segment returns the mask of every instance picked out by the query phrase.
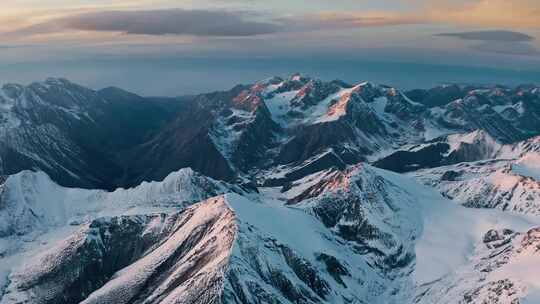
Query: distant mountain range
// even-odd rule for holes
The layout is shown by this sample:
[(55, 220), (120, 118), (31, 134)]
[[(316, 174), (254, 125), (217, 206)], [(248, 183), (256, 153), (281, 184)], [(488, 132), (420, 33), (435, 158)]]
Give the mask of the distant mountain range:
[(59, 78), (24, 86), (9, 83), (0, 89), (0, 218), (0, 303), (471, 303), (537, 303), (540, 293), (534, 269), (540, 260), (540, 87), (529, 85), (515, 87), (454, 85), (408, 91), (367, 82), (352, 85), (339, 80), (327, 82), (297, 74), (284, 78), (275, 77), (247, 85), (239, 85), (227, 91), (175, 98), (145, 98), (114, 87), (95, 91)]

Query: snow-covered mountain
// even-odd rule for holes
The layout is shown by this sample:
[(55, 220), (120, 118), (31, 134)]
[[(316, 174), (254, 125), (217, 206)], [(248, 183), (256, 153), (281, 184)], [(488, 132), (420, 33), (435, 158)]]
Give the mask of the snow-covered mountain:
[(405, 145), (387, 155), (382, 157), (374, 162), (376, 166), (398, 172), (407, 172), (420, 169), (437, 167), (465, 162), (472, 162), (480, 160), (495, 159), (516, 159), (522, 157), (528, 153), (540, 153), (540, 136), (536, 136), (513, 144), (504, 144), (498, 141), (482, 130), (476, 130), (469, 133), (460, 133), (443, 136), (423, 143)]
[(128, 189), (121, 188), (111, 192), (100, 190), (92, 190), (73, 188), (65, 188), (54, 183), (45, 173), (26, 171), (8, 177), (0, 186), (0, 201), (2, 208), (0, 215), (0, 236), (5, 237), (20, 236), (36, 232), (41, 233), (45, 232), (52, 228), (72, 224), (76, 225), (86, 220), (104, 216), (110, 216), (129, 213), (130, 214), (145, 213), (154, 210), (177, 208), (223, 193), (245, 191), (241, 188), (205, 177), (187, 168), (170, 174), (161, 182), (144, 183), (134, 188)]
[(392, 87), (365, 82), (352, 85), (337, 80), (327, 82), (296, 74), (286, 78), (276, 77), (224, 91), (179, 99), (145, 98), (114, 88), (94, 91), (58, 78), (26, 86), (6, 85), (0, 91), (0, 250), (0, 303), (385, 303), (535, 303), (540, 299), (535, 267), (540, 262), (538, 230), (540, 226), (540, 89), (533, 86), (505, 87), (448, 86), (404, 92)]
[(540, 214), (540, 153), (530, 153), (515, 160), (497, 159), (466, 163), (461, 163), (454, 165), (416, 171), (411, 174), (427, 185), (434, 187), (447, 197), (465, 206), (477, 208), (494, 208), (523, 213)]
[[(131, 187), (144, 181), (161, 180), (171, 172), (188, 167), (216, 179), (231, 181), (256, 179), (264, 183), (260, 176), (288, 176), (274, 179), (267, 183), (285, 182), (334, 166), (341, 167), (367, 160), (377, 160), (406, 145), (421, 144), (442, 135), (478, 131), (504, 144), (516, 142), (540, 134), (540, 89), (530, 86), (514, 88), (444, 87), (428, 92), (408, 91), (412, 98), (395, 88), (365, 82), (352, 85), (339, 81), (327, 82), (297, 74), (286, 78), (275, 77), (249, 85), (238, 86), (228, 91), (198, 95), (185, 100), (145, 98), (114, 88), (94, 91), (61, 79), (51, 79), (26, 86), (10, 84), (3, 87), (0, 94), (0, 166), (2, 174), (13, 174), (23, 170), (38, 168), (63, 185), (113, 189), (118, 186)], [(431, 102), (437, 95), (446, 101), (438, 103)], [(429, 148), (440, 150), (441, 146)]]
[(70, 82), (64, 79), (49, 78), (43, 82), (36, 82), (26, 86), (14, 84), (8, 84), (0, 88), (0, 174), (6, 175), (37, 168), (48, 173), (54, 180), (64, 185), (92, 188), (103, 188), (112, 189), (120, 183), (124, 174), (123, 151), (144, 141), (151, 134), (172, 118), (177, 108), (176, 102), (166, 102), (147, 99), (116, 88), (107, 88), (99, 91), (95, 91)]
[(458, 268), (450, 274), (438, 280), (422, 286), (417, 292), (415, 303), (457, 303), (456, 299), (461, 299), (462, 303), (537, 303), (540, 299), (536, 265), (539, 261), (538, 247), (540, 239), (539, 228), (535, 228), (522, 232), (516, 232), (510, 229), (491, 230), (486, 233), (483, 239), (483, 244), (479, 244), (468, 262)]
[(481, 208), (494, 208), (516, 212), (537, 214), (540, 209), (538, 202), (540, 195), (540, 153), (539, 136), (514, 144), (503, 144), (497, 141), (483, 131), (475, 131), (470, 133), (449, 135), (421, 144), (406, 146), (379, 160), (374, 162), (376, 166), (398, 172), (407, 172), (418, 179), (423, 183), (437, 189), (445, 196), (468, 207)]
[[(163, 164), (174, 170), (174, 164), (193, 165), (195, 169), (213, 177), (230, 181), (239, 178), (256, 176), (260, 182), (268, 184), (282, 183), (334, 166), (341, 167), (366, 160), (376, 160), (406, 145), (423, 143), (446, 134), (466, 133), (477, 130), (486, 137), (505, 143), (511, 143), (537, 135), (540, 131), (538, 125), (540, 114), (540, 91), (533, 87), (523, 87), (515, 89), (491, 88), (469, 88), (462, 99), (436, 106), (416, 102), (397, 89), (367, 82), (351, 85), (338, 81), (327, 82), (299, 75), (293, 75), (288, 78), (275, 77), (247, 86), (238, 86), (229, 91), (198, 96), (187, 114), (178, 116), (177, 120), (137, 152), (136, 163), (153, 169), (141, 175), (143, 168), (136, 168), (135, 176), (143, 176), (143, 180), (162, 178)], [(528, 109), (506, 117), (496, 111), (512, 105), (519, 105)], [(202, 165), (196, 161), (197, 154), (202, 151), (209, 157)], [(148, 154), (160, 154), (161, 166)], [(272, 180), (265, 181), (265, 177), (270, 175)]]
[[(511, 253), (503, 266), (494, 258), (492, 262), (503, 270), (493, 273), (493, 278), (506, 273), (505, 279), (510, 288), (505, 296), (511, 299), (524, 298), (537, 292), (535, 282), (518, 277), (519, 269), (537, 262), (533, 235), (534, 227), (540, 224), (540, 218), (515, 215), (494, 210), (466, 209), (447, 200), (435, 191), (419, 184), (411, 178), (361, 164), (343, 171), (329, 170), (311, 175), (285, 188), (260, 188), (259, 193), (240, 191), (210, 198), (185, 209), (182, 204), (174, 205), (169, 198), (176, 197), (179, 203), (197, 197), (201, 188), (190, 182), (194, 179), (192, 171), (179, 172), (164, 182), (143, 185), (132, 190), (119, 190), (109, 195), (118, 197), (109, 203), (134, 195), (149, 209), (114, 208), (110, 216), (100, 217), (101, 213), (89, 213), (86, 219), (50, 225), (46, 233), (31, 239), (21, 235), (2, 237), (2, 242), (22, 238), (27, 240), (14, 252), (4, 252), (1, 263), (6, 285), (0, 303), (179, 303), (300, 303), (409, 303), (420, 300), (428, 303), (439, 296), (436, 283), (461, 275), (456, 269), (470, 267), (470, 259), (486, 253), (483, 246), (497, 243), (491, 229), (524, 232), (527, 237), (520, 238), (515, 234)], [(450, 303), (468, 299), (471, 290), (491, 290), (479, 274), (467, 272), (464, 278), (475, 285), (460, 286)], [(37, 183), (25, 178), (26, 187), (37, 193), (51, 187), (48, 183)], [(60, 189), (84, 200), (85, 190), (56, 187)], [(75, 204), (71, 207), (80, 212), (91, 206)], [(228, 189), (224, 184), (212, 184), (211, 189)], [(159, 197), (165, 197), (166, 204), (155, 204)], [(35, 173), (35, 178), (44, 179), (43, 173)], [(107, 195), (98, 191), (92, 196)]]
[(197, 206), (169, 214), (138, 215), (100, 218), (83, 225), (66, 238), (54, 244), (48, 249), (35, 255), (20, 268), (12, 273), (2, 303), (178, 303), (178, 299), (182, 299), (183, 303), (213, 303), (218, 299), (222, 281), (235, 233), (234, 214), (221, 200), (213, 200)]

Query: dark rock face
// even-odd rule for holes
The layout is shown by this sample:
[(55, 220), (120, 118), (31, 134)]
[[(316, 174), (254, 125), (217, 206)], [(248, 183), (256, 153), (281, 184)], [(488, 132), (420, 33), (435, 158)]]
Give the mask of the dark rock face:
[(442, 165), (444, 160), (444, 154), (449, 150), (450, 146), (446, 143), (438, 143), (436, 144), (427, 146), (423, 148), (413, 151), (398, 151), (373, 163), (376, 166), (380, 168), (402, 173), (403, 172), (413, 171), (419, 169), (437, 167)]
[(526, 139), (538, 133), (538, 124), (539, 118), (538, 113), (540, 101), (540, 96), (537, 89), (519, 87), (514, 89), (495, 87), (496, 88), (470, 90), (463, 98), (452, 102), (444, 106), (445, 113), (444, 117), (440, 117), (440, 123), (448, 127), (452, 128), (457, 126), (471, 130), (478, 129), (483, 130), (497, 140), (503, 143), (514, 143), (518, 141)]
[(301, 87), (300, 91), (297, 96), (290, 102), (294, 107), (299, 109), (304, 110), (311, 106), (317, 105), (320, 101), (339, 91), (341, 88), (337, 83), (333, 82), (326, 83), (319, 80), (309, 80), (305, 85)]
[(246, 125), (237, 142), (231, 160), (240, 171), (249, 172), (250, 170), (262, 167), (268, 164), (268, 151), (275, 147), (275, 135), (281, 131), (279, 126), (271, 119), (270, 113), (264, 104), (259, 104), (253, 111), (254, 119)]
[(491, 229), (493, 230), (490, 230), (484, 235), (483, 240), (484, 244), (490, 249), (498, 248), (506, 245), (510, 243), (514, 237), (518, 236), (515, 232), (509, 229), (504, 229), (500, 231)]
[(191, 104), (190, 110), (179, 113), (178, 117), (151, 140), (136, 148), (129, 159), (129, 166), (127, 172), (129, 180), (128, 185), (134, 185), (144, 181), (158, 180), (162, 179), (171, 172), (182, 168), (189, 167), (210, 177), (229, 181), (233, 179), (235, 174), (226, 160), (215, 147), (209, 135), (209, 129), (213, 119), (212, 113), (196, 104)]
[(279, 127), (271, 118), (268, 110), (262, 101), (256, 86), (249, 91), (247, 87), (239, 86), (230, 91), (202, 95), (195, 98), (184, 111), (180, 111), (175, 120), (164, 128), (153, 138), (136, 149), (128, 165), (132, 165), (132, 170), (128, 170), (128, 175), (134, 177), (130, 183), (135, 184), (141, 180), (154, 180), (162, 178), (169, 172), (185, 167), (190, 167), (197, 171), (214, 178), (229, 181), (235, 180), (239, 173), (245, 173), (256, 167), (264, 166), (268, 159), (268, 151), (273, 147), (275, 133), (280, 131)]
[(283, 164), (296, 163), (300, 163), (314, 156), (324, 152), (331, 148), (338, 156), (343, 155), (342, 159), (351, 164), (362, 160), (362, 157), (352, 154), (347, 154), (348, 150), (343, 148), (343, 144), (354, 140), (355, 136), (354, 129), (349, 124), (338, 122), (325, 123), (307, 126), (301, 129), (293, 139), (289, 141), (282, 147), (277, 159), (279, 163)]
[(280, 178), (273, 178), (265, 179), (264, 186), (269, 187), (275, 187), (282, 186), (287, 187), (290, 183), (308, 175), (325, 170), (331, 168), (339, 170), (344, 170), (346, 167), (346, 163), (339, 157), (333, 152), (329, 152), (324, 154), (321, 156), (314, 159), (310, 159), (296, 167), (292, 167), (289, 171), (284, 174), (284, 177)]
[[(352, 100), (347, 104), (347, 115), (343, 118), (347, 123), (358, 128), (362, 132), (370, 137), (375, 136), (387, 137), (389, 134), (387, 129), (384, 124), (375, 112), (374, 112), (364, 104), (357, 100), (355, 103), (355, 95), (351, 96)], [(388, 109), (389, 114), (392, 110), (392, 107), (389, 102), (385, 108), (385, 113)], [(407, 107), (405, 106), (396, 104), (395, 107)]]
[(534, 151), (536, 147), (534, 138), (528, 141), (515, 145), (504, 145), (491, 137), (487, 132), (481, 131), (475, 131), (465, 134), (456, 134), (439, 137), (423, 144), (409, 146), (402, 150), (399, 150), (374, 162), (375, 166), (397, 172), (408, 172), (420, 169), (431, 168), (456, 164), (464, 162), (471, 162), (495, 158), (502, 149), (503, 145), (506, 149), (529, 151)]
[(7, 124), (6, 128), (16, 127), (5, 134), (0, 141), (0, 170), (5, 174), (13, 174), (22, 170), (38, 168), (46, 172), (62, 185), (110, 189), (115, 188), (123, 173), (122, 152), (145, 141), (149, 135), (156, 131), (167, 121), (171, 119), (178, 108), (175, 102), (157, 104), (139, 96), (117, 89), (110, 88), (100, 91), (94, 91), (61, 79), (49, 79), (43, 83), (35, 83), (26, 87), (14, 85), (8, 85), (3, 88), (12, 105), (9, 111), (0, 113), (0, 122)]
[[(123, 217), (106, 220), (97, 220), (91, 223), (84, 232), (85, 236), (82, 240), (77, 235), (69, 239), (62, 250), (45, 258), (52, 261), (57, 260), (62, 263), (52, 265), (53, 269), (41, 269), (18, 286), (18, 290), (31, 290), (35, 297), (36, 303), (78, 303), (85, 299), (90, 293), (104, 285), (116, 271), (130, 264), (146, 250), (153, 241), (141, 235), (145, 225), (152, 221), (151, 217), (142, 216), (134, 218)], [(155, 215), (159, 220), (163, 220), (166, 215)], [(51, 289), (52, 285), (59, 287)]]
[(329, 286), (327, 282), (320, 278), (317, 272), (313, 266), (309, 262), (302, 258), (296, 255), (293, 250), (285, 246), (281, 246), (281, 251), (285, 260), (289, 266), (294, 271), (298, 278), (303, 281), (306, 285), (310, 287), (312, 291), (316, 293), (320, 297), (324, 299), (329, 293)]
[(422, 105), (415, 104), (408, 102), (402, 94), (394, 90), (390, 90), (387, 95), (388, 101), (385, 107), (385, 112), (395, 114), (399, 118), (406, 121), (413, 119), (418, 118), (420, 113), (422, 113), (425, 109)]
[(416, 89), (418, 90), (412, 90), (405, 93), (411, 99), (428, 107), (432, 107), (443, 106), (451, 102), (462, 98), (466, 96), (467, 92), (467, 88), (462, 88), (457, 85), (450, 85), (446, 86), (442, 86), (426, 90)]
[(446, 171), (441, 177), (441, 181), (455, 181), (461, 176), (462, 172), (452, 171), (454, 170), (448, 170), (450, 171)]
[(330, 273), (334, 280), (343, 286), (347, 287), (342, 278), (344, 276), (350, 276), (348, 269), (344, 266), (333, 256), (321, 253), (317, 257), (317, 259), (325, 264), (327, 272)]

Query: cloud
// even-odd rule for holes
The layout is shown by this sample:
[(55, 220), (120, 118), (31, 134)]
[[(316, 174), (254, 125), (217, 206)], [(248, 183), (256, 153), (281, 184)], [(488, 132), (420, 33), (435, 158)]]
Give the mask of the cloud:
[(511, 31), (499, 30), (492, 30), (488, 31), (476, 31), (453, 33), (443, 33), (435, 35), (440, 36), (453, 37), (465, 40), (484, 41), (512, 42), (526, 42), (534, 40), (534, 37), (528, 35), (523, 33)]
[(4, 45), (0, 44), (0, 50), (3, 49), (10, 49), (27, 48), (32, 48), (37, 46), (35, 45)]
[[(80, 31), (118, 33), (144, 35), (183, 35), (207, 37), (231, 37), (252, 36), (288, 32), (318, 31), (418, 24), (441, 24), (464, 25), (477, 27), (492, 26), (511, 29), (517, 27), (540, 28), (540, 0), (516, 0), (511, 2), (506, 0), (430, 0), (398, 0), (414, 3), (409, 11), (343, 11), (316, 13), (309, 13), (302, 15), (276, 16), (269, 13), (257, 13), (245, 11), (233, 11), (210, 9), (187, 10), (183, 9), (125, 10), (94, 11), (50, 18), (2, 35), (3, 37), (16, 38), (38, 35)], [(486, 31), (484, 32), (450, 33), (442, 34), (468, 40), (491, 41), (515, 41), (526, 42), (532, 38), (518, 32), (500, 31)]]
[[(297, 16), (288, 22), (298, 28), (319, 28), (323, 29), (334, 28), (347, 28), (417, 24), (440, 24), (464, 26), (518, 29), (540, 29), (540, 0), (451, 0), (399, 0), (406, 3), (412, 9), (400, 11), (385, 10), (381, 11), (365, 11), (329, 12), (316, 15)], [(500, 33), (493, 33), (496, 37), (506, 35), (505, 30)], [(483, 33), (486, 38), (490, 33)]]
[(337, 12), (281, 17), (242, 11), (191, 10), (175, 9), (162, 10), (118, 11), (101, 11), (70, 15), (42, 22), (13, 31), (3, 35), (13, 38), (74, 31), (109, 32), (143, 35), (185, 35), (209, 37), (225, 37), (252, 36), (277, 33), (345, 29), (399, 25), (422, 23), (424, 21), (413, 17), (383, 12), (349, 13)]
[(352, 28), (377, 27), (383, 26), (404, 25), (425, 23), (425, 21), (417, 17), (403, 14), (398, 14), (386, 12), (329, 12), (323, 13), (275, 19), (286, 25), (287, 28), (294, 31), (311, 30), (345, 29)]
[(526, 55), (530, 56), (535, 55), (539, 55), (540, 53), (535, 47), (529, 44), (520, 42), (516, 43), (512, 43), (495, 41), (487, 41), (477, 45), (471, 47), (473, 49), (484, 52), (494, 53), (498, 53), (512, 55)]
[(281, 30), (279, 25), (271, 22), (249, 20), (256, 16), (246, 12), (230, 11), (193, 10), (174, 9), (170, 10), (113, 11), (92, 12), (59, 18), (30, 26), (8, 33), (12, 36), (25, 36), (52, 33), (71, 30), (106, 32), (117, 32), (129, 34), (150, 35), (182, 35), (205, 36), (250, 36), (274, 33)]
[(482, 42), (470, 46), (470, 48), (479, 51), (485, 52), (506, 54), (515, 55), (538, 55), (539, 51), (535, 47), (528, 43), (534, 40), (534, 37), (519, 32), (499, 30), (493, 30), (489, 31), (477, 31), (453, 33), (441, 33), (434, 36), (447, 37), (470, 41)]
[(493, 27), (518, 28), (540, 28), (540, 18), (538, 18), (540, 11), (540, 1), (536, 0), (458, 0), (454, 1), (440, 0), (414, 0), (423, 4), (421, 9), (425, 17), (437, 23), (447, 23), (451, 24)]

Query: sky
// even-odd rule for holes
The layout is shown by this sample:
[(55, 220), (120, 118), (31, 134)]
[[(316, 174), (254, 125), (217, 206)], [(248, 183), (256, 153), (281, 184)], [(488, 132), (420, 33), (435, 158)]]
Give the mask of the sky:
[(329, 80), (338, 78), (349, 82), (370, 81), (406, 89), (425, 88), (447, 83), (502, 84), (540, 83), (540, 0), (311, 0), (275, 0), (271, 1), (241, 0), (6, 0), (0, 13), (0, 83), (16, 82), (25, 84), (49, 77), (63, 77), (96, 89), (111, 86), (118, 86), (143, 95), (175, 96), (227, 89), (239, 83), (249, 83), (276, 75), (284, 76), (297, 72)]

